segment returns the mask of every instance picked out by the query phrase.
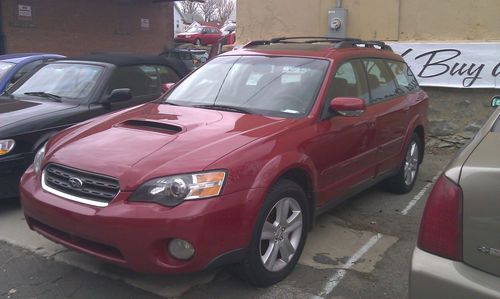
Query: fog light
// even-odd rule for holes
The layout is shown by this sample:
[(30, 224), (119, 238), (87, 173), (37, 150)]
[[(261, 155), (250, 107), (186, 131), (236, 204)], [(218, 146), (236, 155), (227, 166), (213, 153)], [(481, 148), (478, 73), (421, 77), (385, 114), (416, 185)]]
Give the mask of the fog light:
[(174, 239), (172, 240), (171, 240), (168, 246), (169, 251), (171, 255), (180, 260), (187, 260), (191, 258), (194, 254), (195, 250), (191, 243), (187, 241), (180, 239)]

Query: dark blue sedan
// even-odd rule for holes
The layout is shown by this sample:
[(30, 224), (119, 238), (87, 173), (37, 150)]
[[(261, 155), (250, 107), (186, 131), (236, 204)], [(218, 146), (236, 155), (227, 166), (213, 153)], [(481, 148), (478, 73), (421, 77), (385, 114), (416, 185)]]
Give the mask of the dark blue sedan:
[(30, 72), (39, 65), (43, 63), (51, 60), (55, 60), (65, 58), (65, 56), (55, 54), (33, 53), (18, 53), (12, 54), (0, 55), (0, 94), (6, 89), (13, 84), (24, 75)]

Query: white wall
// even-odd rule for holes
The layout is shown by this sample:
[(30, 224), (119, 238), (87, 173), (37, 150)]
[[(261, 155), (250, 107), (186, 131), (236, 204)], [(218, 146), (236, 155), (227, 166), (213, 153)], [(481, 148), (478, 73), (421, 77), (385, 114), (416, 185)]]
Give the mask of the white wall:
[[(173, 33), (174, 31), (174, 36), (185, 31), (186, 27), (183, 21), (183, 19), (179, 11), (179, 10), (174, 7), (173, 11), (174, 15), (174, 19), (173, 24), (174, 28)], [(177, 5), (175, 2), (174, 5)]]

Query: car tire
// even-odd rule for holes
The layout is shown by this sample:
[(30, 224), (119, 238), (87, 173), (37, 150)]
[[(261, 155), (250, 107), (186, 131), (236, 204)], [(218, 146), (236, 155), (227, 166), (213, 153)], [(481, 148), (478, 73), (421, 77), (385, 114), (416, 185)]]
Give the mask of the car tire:
[(412, 190), (416, 180), (419, 171), (419, 167), (421, 162), (421, 156), (420, 152), (422, 149), (422, 142), (419, 136), (415, 133), (414, 133), (405, 148), (405, 153), (404, 158), (400, 167), (396, 175), (386, 180), (384, 184), (387, 190), (393, 193), (401, 194), (407, 193)]
[(202, 44), (201, 40), (198, 38), (196, 39), (194, 44), (198, 46), (201, 46)]
[[(301, 187), (292, 181), (283, 179), (279, 181), (272, 188), (266, 197), (256, 222), (252, 240), (246, 258), (234, 268), (235, 272), (239, 277), (255, 286), (264, 287), (277, 283), (287, 277), (297, 264), (304, 246), (308, 230), (307, 224), (309, 219), (306, 195)], [(282, 217), (283, 211), (287, 210), (286, 217)], [(288, 254), (288, 258), (284, 258)]]

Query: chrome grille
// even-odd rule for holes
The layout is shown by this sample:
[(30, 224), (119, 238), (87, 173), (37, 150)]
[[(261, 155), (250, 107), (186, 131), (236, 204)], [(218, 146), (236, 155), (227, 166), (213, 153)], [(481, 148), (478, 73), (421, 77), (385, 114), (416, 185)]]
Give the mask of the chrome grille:
[(102, 175), (88, 172), (56, 164), (50, 164), (44, 169), (43, 178), (43, 186), (47, 191), (68, 199), (88, 204), (102, 207), (106, 206), (116, 196), (119, 191), (119, 183), (117, 179)]

